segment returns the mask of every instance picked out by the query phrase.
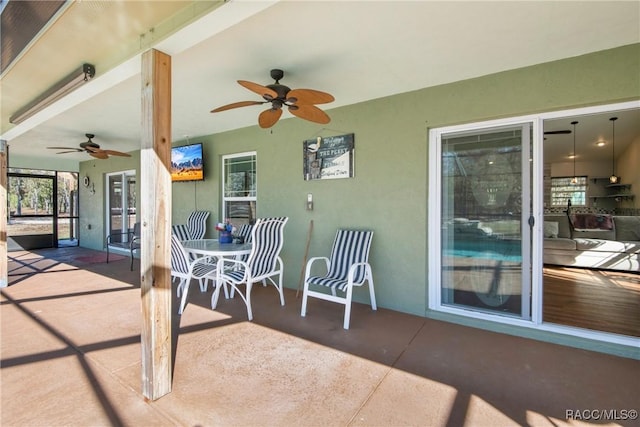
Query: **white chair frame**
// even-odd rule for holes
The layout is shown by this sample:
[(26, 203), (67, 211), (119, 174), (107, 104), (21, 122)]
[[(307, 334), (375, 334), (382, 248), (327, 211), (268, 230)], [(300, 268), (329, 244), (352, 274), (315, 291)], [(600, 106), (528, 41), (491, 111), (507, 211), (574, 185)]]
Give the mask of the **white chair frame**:
[[(217, 273), (214, 291), (212, 295), (211, 306), (214, 310), (217, 306), (220, 288), (224, 287), (226, 293), (226, 285), (231, 285), (231, 299), (237, 290), (247, 307), (248, 320), (252, 320), (251, 291), (254, 283), (261, 282), (266, 286), (267, 281), (275, 287), (279, 294), (281, 306), (285, 305), (283, 290), (283, 262), (279, 255), (284, 242), (283, 230), (289, 218), (285, 218), (263, 220), (258, 219), (252, 230), (252, 249), (247, 260), (224, 258), (219, 259), (217, 266)], [(273, 263), (268, 269), (260, 274), (254, 274), (254, 267), (260, 263), (261, 257), (265, 255), (261, 235), (262, 229), (273, 225), (277, 226), (277, 241), (272, 253)], [(242, 283), (246, 285), (244, 294), (239, 288)], [(242, 277), (237, 273), (242, 270)], [(277, 276), (277, 281), (273, 279)]]
[[(172, 233), (172, 254), (171, 277), (172, 281), (178, 279), (177, 295), (181, 300), (178, 314), (182, 314), (186, 305), (187, 297), (191, 279), (197, 279), (200, 283), (201, 292), (205, 291), (208, 278), (215, 281), (217, 277), (216, 273), (217, 257), (213, 256), (205, 256), (198, 258), (189, 263), (189, 257), (178, 237)], [(203, 281), (205, 286), (204, 291), (202, 286)]]

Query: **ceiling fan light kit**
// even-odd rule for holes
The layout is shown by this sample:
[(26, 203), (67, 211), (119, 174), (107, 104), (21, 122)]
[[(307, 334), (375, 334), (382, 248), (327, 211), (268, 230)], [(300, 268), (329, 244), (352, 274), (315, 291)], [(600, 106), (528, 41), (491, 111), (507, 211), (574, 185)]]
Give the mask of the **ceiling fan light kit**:
[(95, 76), (95, 67), (91, 64), (86, 63), (58, 82), (48, 90), (29, 104), (24, 107), (11, 116), (9, 120), (11, 124), (19, 124), (26, 120), (63, 97), (77, 88), (87, 82)]
[(575, 185), (578, 183), (578, 179), (576, 175), (576, 124), (578, 124), (578, 121), (574, 121), (570, 123), (573, 125), (573, 155), (572, 153), (573, 161), (573, 177), (570, 183)]
[(215, 113), (241, 107), (271, 103), (271, 107), (261, 113), (258, 118), (258, 125), (263, 128), (270, 128), (280, 119), (283, 107), (287, 107), (289, 112), (295, 116), (316, 123), (325, 124), (330, 122), (330, 117), (314, 104), (330, 103), (334, 101), (334, 97), (327, 93), (311, 89), (292, 89), (278, 82), (285, 76), (283, 70), (277, 69), (272, 69), (270, 75), (276, 82), (265, 86), (245, 80), (237, 80), (240, 85), (262, 97), (264, 101), (242, 101), (229, 104), (213, 109), (210, 113)]

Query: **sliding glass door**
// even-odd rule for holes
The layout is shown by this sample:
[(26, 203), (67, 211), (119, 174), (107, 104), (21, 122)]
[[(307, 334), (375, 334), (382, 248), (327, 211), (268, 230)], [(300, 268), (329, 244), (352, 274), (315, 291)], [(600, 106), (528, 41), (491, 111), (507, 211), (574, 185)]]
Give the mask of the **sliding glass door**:
[(532, 211), (531, 146), (532, 132), (530, 123), (440, 134), (439, 140), (440, 154), (439, 176), (440, 188), (439, 302), (440, 306), (508, 316), (523, 319), (531, 319), (531, 285)]
[[(135, 171), (125, 171), (107, 175), (107, 225), (108, 227), (107, 234), (114, 234), (121, 233), (122, 238), (126, 240), (126, 234), (127, 230), (132, 232), (136, 221), (136, 178)], [(112, 238), (113, 243), (120, 243), (118, 235)]]

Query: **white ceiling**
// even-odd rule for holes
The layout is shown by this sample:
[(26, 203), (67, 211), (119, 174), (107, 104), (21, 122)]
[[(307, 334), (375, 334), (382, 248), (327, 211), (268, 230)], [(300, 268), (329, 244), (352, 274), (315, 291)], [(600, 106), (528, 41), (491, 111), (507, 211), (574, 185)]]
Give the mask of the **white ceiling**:
[[(95, 141), (104, 148), (123, 151), (138, 150), (140, 143), (140, 53), (152, 46), (171, 55), (173, 87), (173, 141), (254, 125), (264, 106), (250, 106), (211, 115), (210, 109), (236, 101), (258, 100), (258, 96), (235, 83), (240, 79), (270, 85), (269, 69), (280, 68), (286, 72), (282, 83), (292, 88), (311, 88), (334, 94), (336, 101), (321, 106), (330, 116), (332, 108), (423, 88), (640, 42), (640, 1), (451, 2), (413, 1), (230, 1), (200, 16), (201, 2), (167, 2), (166, 11), (148, 19), (149, 11), (164, 1), (112, 2), (119, 7), (108, 8), (103, 2), (87, 0), (73, 3), (27, 53), (2, 76), (2, 138), (8, 141), (12, 154), (48, 157), (53, 154), (46, 146), (75, 146), (86, 139), (84, 133), (95, 133)], [(96, 64), (97, 75), (90, 83), (18, 126), (9, 125), (7, 117), (31, 100), (35, 89), (41, 92), (62, 76), (62, 66), (74, 68), (91, 59)], [(159, 29), (187, 7), (196, 19), (180, 30), (154, 41), (153, 23), (147, 19), (164, 20)], [(616, 122), (616, 147), (624, 145), (626, 120)], [(92, 29), (88, 38), (71, 23), (74, 14)], [(19, 67), (28, 60), (39, 60), (42, 68), (34, 74)], [(54, 42), (47, 39), (54, 29), (64, 34), (66, 27), (70, 33)], [(123, 46), (137, 46), (136, 52), (114, 50), (115, 39)], [(592, 126), (595, 133), (610, 132), (610, 122), (605, 117), (606, 128)], [(85, 153), (63, 155), (80, 161), (91, 159)], [(566, 129), (570, 119), (548, 125)], [(87, 52), (103, 52), (101, 57), (87, 58)], [(586, 117), (581, 132), (589, 130)], [(286, 111), (281, 120), (292, 116)]]

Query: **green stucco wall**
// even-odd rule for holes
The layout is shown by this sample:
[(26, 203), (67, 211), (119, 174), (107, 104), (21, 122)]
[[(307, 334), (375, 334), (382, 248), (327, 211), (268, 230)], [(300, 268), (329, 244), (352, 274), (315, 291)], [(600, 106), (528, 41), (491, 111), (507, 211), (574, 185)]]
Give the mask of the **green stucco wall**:
[[(427, 261), (428, 128), (555, 110), (640, 99), (640, 44), (500, 73), (328, 110), (332, 123), (323, 126), (295, 118), (282, 120), (268, 131), (256, 126), (192, 139), (188, 142), (204, 142), (207, 181), (195, 183), (177, 183), (173, 185), (173, 223), (185, 222), (188, 213), (195, 208), (211, 211), (208, 236), (213, 237), (212, 228), (220, 214), (221, 155), (256, 150), (258, 162), (258, 216), (289, 216), (283, 252), (286, 287), (297, 289), (301, 270), (309, 220), (315, 221), (309, 256), (328, 254), (336, 229), (340, 227), (368, 228), (375, 231), (370, 260), (372, 264), (379, 307), (420, 315), (426, 315)], [(306, 138), (355, 133), (355, 178), (304, 182), (302, 175), (302, 143)], [(101, 218), (104, 204), (102, 190), (96, 187), (96, 194), (88, 197), (81, 192), (82, 245), (94, 248), (102, 247), (102, 230), (97, 227), (87, 231), (84, 227), (91, 217)], [(138, 167), (139, 158), (84, 162), (80, 165), (81, 177), (87, 174), (97, 181), (107, 171)], [(305, 210), (306, 193), (313, 193), (314, 211)], [(364, 289), (356, 291), (356, 300), (367, 301), (366, 293)], [(174, 145), (182, 145), (188, 141), (177, 141)]]

